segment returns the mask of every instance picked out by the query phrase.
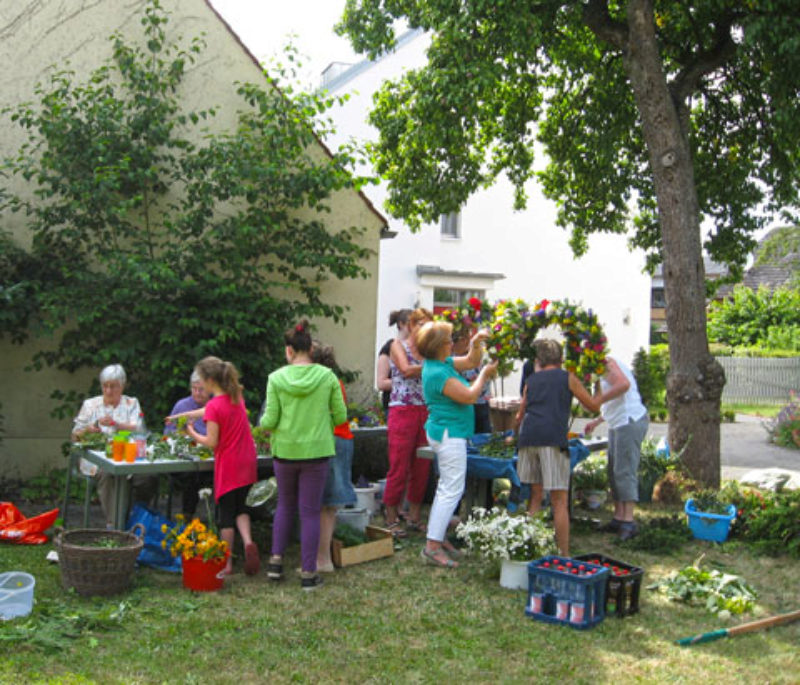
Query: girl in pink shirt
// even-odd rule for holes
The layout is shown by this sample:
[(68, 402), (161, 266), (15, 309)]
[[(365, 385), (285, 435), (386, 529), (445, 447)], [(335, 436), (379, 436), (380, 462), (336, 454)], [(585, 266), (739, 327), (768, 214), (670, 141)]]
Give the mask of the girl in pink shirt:
[[(200, 361), (195, 368), (206, 389), (213, 397), (205, 406), (203, 418), (206, 424), (206, 436), (199, 434), (189, 422), (186, 427), (188, 434), (198, 443), (213, 449), (215, 458), (214, 477), (214, 493), (218, 508), (218, 515), (221, 537), (232, 551), (236, 525), (244, 545), (245, 558), (244, 569), (247, 575), (257, 574), (260, 565), (259, 552), (251, 536), (251, 524), (245, 501), (249, 488), (257, 479), (257, 456), (237, 370), (231, 363), (209, 356)], [(233, 560), (229, 558), (225, 573), (231, 574)]]

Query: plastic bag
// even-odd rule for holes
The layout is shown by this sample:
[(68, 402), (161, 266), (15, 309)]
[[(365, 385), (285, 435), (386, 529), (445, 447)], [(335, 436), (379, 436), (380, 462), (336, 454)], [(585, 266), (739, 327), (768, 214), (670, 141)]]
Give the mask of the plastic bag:
[(137, 503), (131, 509), (127, 523), (127, 529), (131, 529), (135, 525), (141, 523), (144, 527), (144, 544), (142, 550), (137, 558), (137, 563), (170, 572), (180, 572), (182, 568), (180, 556), (174, 558), (168, 549), (163, 549), (161, 543), (167, 535), (161, 531), (163, 524), (167, 524), (168, 528), (174, 527), (175, 523), (159, 513), (148, 508), (141, 504)]
[(45, 531), (53, 525), (59, 513), (59, 509), (55, 509), (27, 519), (11, 502), (0, 502), (0, 540), (17, 544), (42, 544), (48, 541)]

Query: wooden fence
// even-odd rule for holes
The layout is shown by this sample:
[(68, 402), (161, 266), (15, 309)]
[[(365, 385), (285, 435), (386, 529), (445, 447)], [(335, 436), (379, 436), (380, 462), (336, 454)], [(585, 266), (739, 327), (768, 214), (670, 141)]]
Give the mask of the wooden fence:
[(787, 358), (716, 357), (726, 373), (726, 382), (722, 397), (723, 402), (757, 403), (761, 402), (772, 403), (788, 403), (790, 391), (800, 391), (800, 357)]

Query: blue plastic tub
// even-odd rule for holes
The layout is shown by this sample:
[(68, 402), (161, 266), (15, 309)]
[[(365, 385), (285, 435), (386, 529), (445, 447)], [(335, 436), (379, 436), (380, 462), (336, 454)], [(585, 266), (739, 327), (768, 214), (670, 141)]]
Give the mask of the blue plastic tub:
[(689, 526), (695, 538), (715, 542), (724, 542), (727, 538), (731, 523), (736, 516), (736, 507), (732, 504), (728, 505), (728, 514), (717, 514), (699, 511), (695, 508), (693, 499), (688, 499), (685, 505), (685, 512), (688, 517)]

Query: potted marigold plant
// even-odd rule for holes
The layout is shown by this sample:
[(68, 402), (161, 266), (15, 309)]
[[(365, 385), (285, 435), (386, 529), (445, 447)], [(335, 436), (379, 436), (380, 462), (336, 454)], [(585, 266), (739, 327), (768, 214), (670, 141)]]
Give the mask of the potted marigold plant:
[(220, 539), (213, 525), (208, 500), (210, 489), (201, 489), (200, 495), (205, 501), (209, 519), (208, 526), (195, 517), (187, 525), (182, 515), (176, 515), (176, 525), (170, 529), (166, 523), (161, 527), (166, 536), (162, 543), (162, 547), (169, 548), (172, 555), (181, 557), (182, 565), (183, 585), (193, 591), (211, 591), (221, 589), (224, 579), (224, 570), (230, 551), (227, 542)]

